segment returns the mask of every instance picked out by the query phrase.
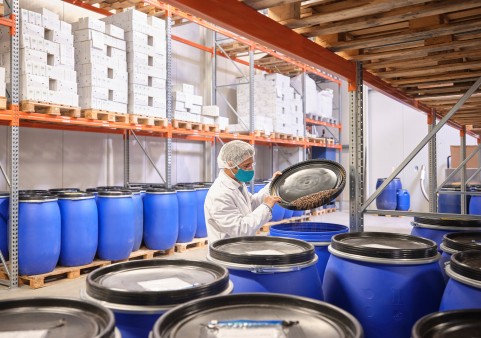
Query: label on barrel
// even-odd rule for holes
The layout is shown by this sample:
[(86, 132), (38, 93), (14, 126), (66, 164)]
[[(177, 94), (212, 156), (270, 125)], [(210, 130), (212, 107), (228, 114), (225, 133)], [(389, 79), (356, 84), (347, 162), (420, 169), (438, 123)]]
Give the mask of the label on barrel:
[(246, 254), (257, 255), (284, 255), (285, 253), (275, 250), (267, 249), (265, 250), (247, 251)]
[(49, 330), (27, 330), (23, 331), (16, 331), (0, 332), (0, 338), (43, 338), (47, 337), (48, 331)]
[(184, 289), (193, 287), (193, 284), (187, 282), (181, 279), (174, 277), (170, 278), (167, 278), (155, 280), (146, 281), (138, 282), (139, 285), (146, 290), (151, 291), (167, 291)]

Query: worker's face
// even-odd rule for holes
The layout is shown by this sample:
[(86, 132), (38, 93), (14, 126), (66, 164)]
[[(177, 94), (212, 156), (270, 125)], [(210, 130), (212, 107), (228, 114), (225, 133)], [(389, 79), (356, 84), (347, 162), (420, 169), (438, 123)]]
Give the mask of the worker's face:
[[(250, 157), (238, 165), (238, 169), (239, 168), (246, 171), (254, 170), (254, 165), (255, 165), (253, 157)], [(236, 170), (238, 171), (237, 167)]]

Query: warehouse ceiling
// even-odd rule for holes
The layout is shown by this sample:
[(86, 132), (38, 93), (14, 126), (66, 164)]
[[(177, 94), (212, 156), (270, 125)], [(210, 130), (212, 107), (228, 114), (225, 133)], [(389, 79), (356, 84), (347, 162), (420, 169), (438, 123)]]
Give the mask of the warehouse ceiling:
[[(245, 4), (257, 10), (261, 10), (272, 19), (311, 39), (320, 45), (349, 60), (362, 62), (364, 69), (427, 106), (435, 108), (438, 113), (445, 114), (481, 75), (481, 0), (314, 0), (304, 1), (282, 0), (243, 0)], [(456, 114), (452, 120), (478, 133), (481, 131), (481, 92), (479, 88)]]

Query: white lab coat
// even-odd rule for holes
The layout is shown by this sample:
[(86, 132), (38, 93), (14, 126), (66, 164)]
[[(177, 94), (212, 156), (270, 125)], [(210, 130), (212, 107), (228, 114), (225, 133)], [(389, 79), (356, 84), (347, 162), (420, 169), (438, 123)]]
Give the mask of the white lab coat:
[[(256, 194), (251, 194), (247, 191), (246, 184), (242, 184), (231, 178), (221, 169), (218, 177), (214, 182), (207, 194), (204, 206), (206, 224), (209, 242), (211, 243), (220, 239), (241, 236), (254, 236), (259, 228), (271, 219), (272, 215), (271, 210), (267, 205), (263, 204), (263, 200), (269, 193), (269, 184)], [(239, 191), (241, 186), (243, 191)]]

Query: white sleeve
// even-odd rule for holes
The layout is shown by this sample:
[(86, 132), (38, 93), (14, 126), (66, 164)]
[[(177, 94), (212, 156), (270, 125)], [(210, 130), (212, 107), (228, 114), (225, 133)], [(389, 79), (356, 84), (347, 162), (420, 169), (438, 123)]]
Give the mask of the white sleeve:
[(270, 208), (266, 204), (261, 204), (250, 213), (244, 216), (240, 211), (233, 200), (234, 196), (227, 196), (225, 195), (220, 198), (216, 198), (212, 201), (214, 206), (211, 210), (211, 218), (215, 223), (215, 227), (221, 232), (228, 234), (229, 237), (246, 236), (255, 235), (256, 231), (263, 225), (270, 220), (272, 216)]
[(270, 183), (269, 183), (258, 192), (254, 194), (247, 193), (250, 195), (252, 209), (254, 209), (256, 208), (263, 203), (264, 198), (269, 195), (269, 191)]

